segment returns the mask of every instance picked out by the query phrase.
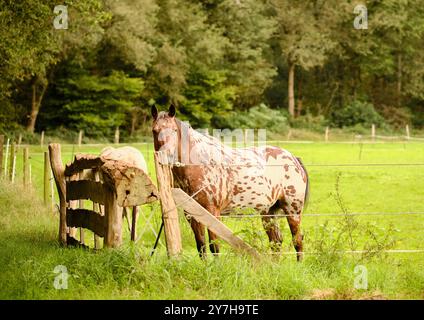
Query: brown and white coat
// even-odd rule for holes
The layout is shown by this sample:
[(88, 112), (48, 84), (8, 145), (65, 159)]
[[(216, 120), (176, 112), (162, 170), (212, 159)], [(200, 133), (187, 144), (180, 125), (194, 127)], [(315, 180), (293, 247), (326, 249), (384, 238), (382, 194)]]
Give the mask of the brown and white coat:
[[(156, 108), (152, 108), (152, 114), (154, 118), (153, 133), (155, 144), (155, 150), (166, 150), (173, 153), (172, 162), (180, 165), (172, 167), (175, 184), (195, 199), (202, 206), (218, 218), (222, 214), (227, 214), (236, 209), (253, 208), (264, 215), (262, 220), (270, 241), (274, 244), (274, 248), (278, 248), (282, 241), (282, 236), (277, 224), (273, 218), (269, 216), (277, 213), (281, 208), (287, 218), (293, 238), (294, 247), (298, 253), (298, 259), (301, 259), (303, 237), (300, 231), (301, 214), (304, 207), (308, 189), (308, 175), (300, 160), (294, 156), (288, 151), (277, 147), (269, 146), (242, 148), (233, 148), (222, 144), (220, 140), (192, 129), (189, 125), (175, 118), (175, 108), (171, 107), (168, 113), (162, 112), (158, 114)], [(195, 234), (198, 250), (201, 255), (205, 255), (205, 242), (204, 227), (191, 218), (191, 225)], [(210, 248), (213, 253), (218, 253), (219, 249), (215, 235), (209, 231)]]

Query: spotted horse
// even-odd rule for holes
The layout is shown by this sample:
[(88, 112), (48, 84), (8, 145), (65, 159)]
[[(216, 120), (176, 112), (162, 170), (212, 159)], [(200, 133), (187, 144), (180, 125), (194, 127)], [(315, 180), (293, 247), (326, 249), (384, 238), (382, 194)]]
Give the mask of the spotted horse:
[[(298, 262), (303, 258), (303, 236), (300, 229), (301, 217), (308, 194), (309, 184), (307, 171), (299, 158), (292, 155), (289, 151), (274, 146), (265, 146), (242, 148), (234, 148), (224, 145), (219, 139), (195, 130), (187, 123), (175, 118), (176, 110), (172, 104), (167, 112), (158, 112), (156, 106), (152, 106), (152, 113), (153, 121), (152, 128), (155, 150), (167, 151), (172, 168), (175, 186), (180, 188), (190, 195), (202, 206), (212, 214), (219, 219), (221, 214), (227, 214), (236, 209), (255, 208), (262, 216), (262, 222), (272, 247), (277, 251), (282, 247), (282, 235), (274, 216), (282, 210), (287, 218)], [(205, 227), (193, 219), (189, 219), (195, 238), (200, 257), (206, 256), (205, 237)], [(208, 229), (210, 250), (214, 254), (220, 253), (216, 235)]]

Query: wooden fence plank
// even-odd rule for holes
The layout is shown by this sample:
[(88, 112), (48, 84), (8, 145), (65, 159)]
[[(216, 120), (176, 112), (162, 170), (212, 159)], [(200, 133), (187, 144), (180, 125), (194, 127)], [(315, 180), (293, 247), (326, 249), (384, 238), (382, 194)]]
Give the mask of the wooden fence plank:
[(104, 161), (98, 156), (86, 154), (79, 154), (75, 155), (74, 160), (71, 164), (67, 164), (65, 168), (65, 176), (71, 176), (78, 173), (83, 170), (86, 169), (91, 169), (96, 168), (102, 165), (103, 165)]
[(225, 241), (230, 244), (233, 248), (249, 253), (255, 257), (259, 257), (259, 253), (254, 249), (247, 244), (240, 238), (238, 236), (234, 235), (232, 231), (208, 211), (204, 208), (186, 193), (182, 190), (178, 188), (172, 188), (172, 195), (174, 199), (177, 206), (183, 208), (187, 212), (197, 221), (201, 223), (207, 227), (210, 231), (214, 232), (217, 236)]
[(97, 235), (101, 237), (105, 237), (105, 217), (101, 215), (94, 211), (86, 209), (74, 209), (68, 208), (67, 213), (66, 222), (69, 227), (80, 228), (84, 228), (88, 229), (92, 231)]
[(67, 201), (83, 199), (91, 200), (91, 201), (102, 204), (105, 204), (105, 198), (107, 191), (105, 186), (101, 182), (97, 182), (88, 180), (82, 180), (78, 181), (67, 181), (66, 184), (66, 191), (67, 189), (66, 198)]

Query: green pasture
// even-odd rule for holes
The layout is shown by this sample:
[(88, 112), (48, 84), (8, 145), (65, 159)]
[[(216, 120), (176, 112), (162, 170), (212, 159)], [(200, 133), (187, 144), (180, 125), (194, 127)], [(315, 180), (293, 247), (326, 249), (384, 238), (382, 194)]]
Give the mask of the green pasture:
[[(116, 250), (104, 250), (98, 251), (59, 247), (57, 242), (58, 214), (42, 204), (43, 184), (43, 152), (47, 150), (36, 146), (30, 146), (32, 190), (26, 191), (22, 188), (22, 149), (17, 154), (17, 174), (14, 185), (4, 181), (0, 181), (0, 295), (0, 299), (98, 299), (298, 299), (358, 299), (377, 298), (424, 299), (424, 252), (408, 253), (387, 253), (386, 250), (424, 250), (424, 213), (424, 195), (424, 144), (411, 142), (375, 143), (274, 143), (285, 148), (301, 158), (309, 172), (311, 189), (309, 201), (302, 223), (305, 239), (305, 251), (309, 252), (302, 263), (296, 263), (286, 219), (279, 220), (284, 236), (283, 255), (272, 255), (260, 218), (254, 217), (241, 219), (223, 218), (224, 222), (241, 237), (264, 254), (259, 262), (232, 252), (228, 246), (222, 244), (222, 256), (209, 258), (203, 261), (197, 257), (193, 235), (185, 219), (181, 216), (184, 256), (177, 260), (168, 260), (162, 238), (154, 257), (149, 256), (156, 237), (141, 216), (136, 229), (141, 237), (135, 244), (129, 242), (129, 233), (125, 228), (123, 248)], [(104, 145), (75, 146), (62, 145), (62, 160), (69, 163), (75, 153), (99, 153)], [(53, 283), (56, 275), (53, 271), (56, 265), (65, 265), (70, 275), (67, 290), (55, 290)], [(364, 265), (368, 271), (368, 289), (354, 289), (354, 267)], [(151, 217), (151, 226), (157, 231), (160, 225), (160, 209), (158, 203), (142, 207), (143, 215)], [(148, 163), (151, 176), (155, 182), (152, 144), (132, 144), (142, 151)], [(349, 215), (349, 213), (373, 213), (373, 215)], [(92, 243), (92, 235), (86, 231), (86, 238)], [(347, 251), (366, 251), (363, 253), (341, 253)]]

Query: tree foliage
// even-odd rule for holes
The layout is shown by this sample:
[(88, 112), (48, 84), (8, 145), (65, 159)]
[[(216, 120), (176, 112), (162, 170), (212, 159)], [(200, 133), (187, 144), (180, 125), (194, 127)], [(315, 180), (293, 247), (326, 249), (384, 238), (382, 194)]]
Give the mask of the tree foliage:
[(170, 103), (177, 105), (181, 117), (196, 126), (228, 126), (252, 124), (277, 127), (261, 119), (270, 116), (287, 123), (286, 110), (290, 112), (291, 124), (294, 117), (325, 119), (338, 126), (359, 124), (368, 125), (370, 120), (398, 127), (409, 122), (417, 126), (424, 126), (424, 8), (419, 0), (370, 0), (365, 3), (368, 10), (368, 29), (358, 30), (353, 27), (355, 2), (332, 0), (77, 0), (63, 1), (69, 11), (69, 29), (56, 31), (53, 27), (55, 1), (27, 0), (17, 1), (5, 0), (0, 3), (0, 130), (5, 131), (25, 126), (30, 130), (63, 127), (85, 130), (89, 136), (109, 135), (118, 125), (133, 134), (136, 129), (146, 127), (151, 102), (166, 106)]

